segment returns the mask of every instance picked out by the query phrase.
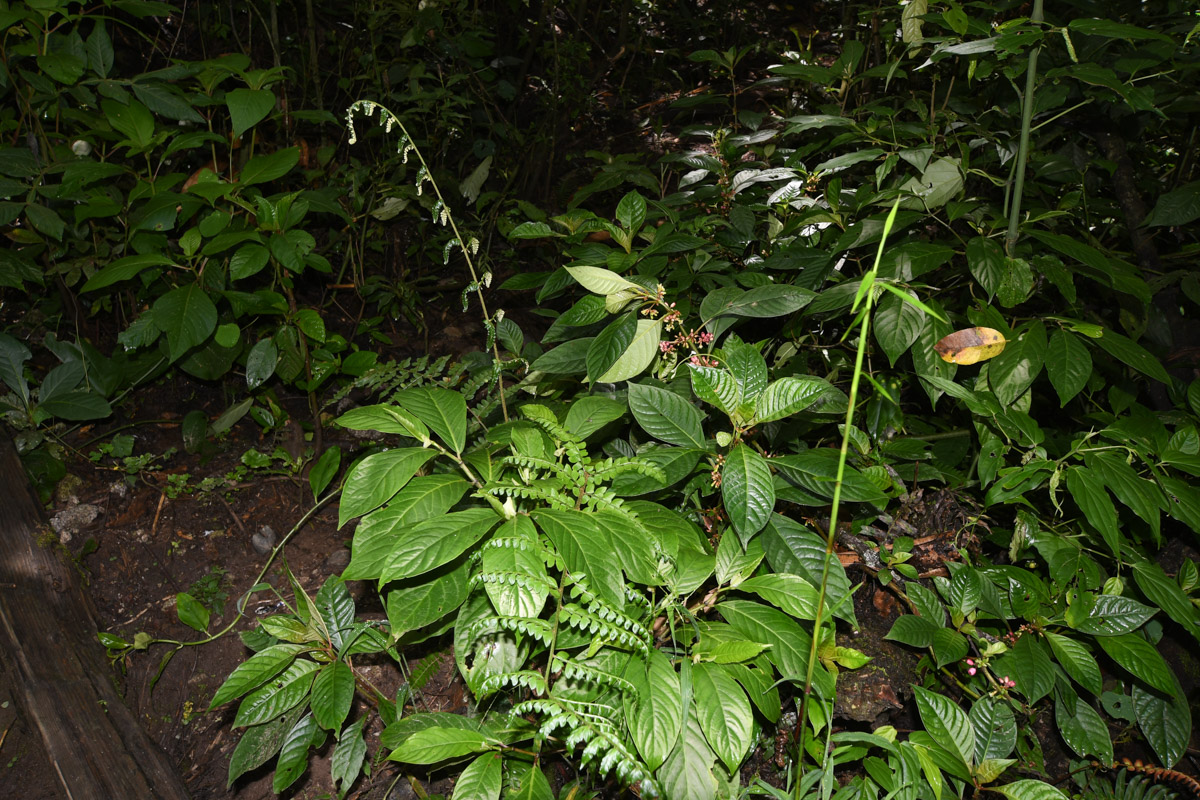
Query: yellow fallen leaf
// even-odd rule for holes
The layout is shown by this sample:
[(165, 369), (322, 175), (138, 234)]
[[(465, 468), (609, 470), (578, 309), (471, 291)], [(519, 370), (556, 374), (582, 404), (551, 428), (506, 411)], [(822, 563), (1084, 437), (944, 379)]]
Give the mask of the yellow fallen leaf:
[(969, 365), (995, 357), (1003, 351), (1007, 342), (1003, 334), (994, 329), (983, 327), (974, 327), (957, 331), (945, 337), (935, 344), (934, 348), (944, 361), (961, 365)]

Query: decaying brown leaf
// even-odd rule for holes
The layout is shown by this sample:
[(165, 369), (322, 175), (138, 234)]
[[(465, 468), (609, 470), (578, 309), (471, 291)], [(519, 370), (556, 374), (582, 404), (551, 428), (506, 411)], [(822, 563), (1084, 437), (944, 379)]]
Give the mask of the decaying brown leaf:
[(969, 365), (992, 358), (1003, 352), (1007, 340), (998, 330), (984, 327), (974, 327), (957, 331), (945, 337), (935, 344), (934, 348), (944, 361), (962, 365)]

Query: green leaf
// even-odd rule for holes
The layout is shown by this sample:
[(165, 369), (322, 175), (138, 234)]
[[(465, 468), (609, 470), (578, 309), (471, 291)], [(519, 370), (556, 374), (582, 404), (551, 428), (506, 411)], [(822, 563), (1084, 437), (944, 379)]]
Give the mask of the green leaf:
[(726, 367), (730, 370), (739, 386), (743, 404), (753, 407), (768, 384), (768, 373), (766, 363), (758, 349), (752, 345), (745, 343), (731, 335), (723, 348)]
[(1119, 529), (1116, 510), (1098, 474), (1090, 469), (1073, 465), (1067, 472), (1067, 484), (1069, 492), (1079, 506), (1088, 522), (1098, 530), (1110, 551), (1119, 558), (1121, 554), (1123, 538)]
[(339, 469), (342, 455), (340, 445), (326, 448), (314, 464), (309, 473), (309, 482), (314, 501), (319, 500), (321, 493), (329, 486)]
[(1052, 691), (1055, 683), (1055, 674), (1053, 665), (1046, 647), (1035, 635), (1027, 634), (1020, 637), (1015, 645), (996, 662), (996, 671), (1002, 677), (1010, 677), (1016, 684), (1017, 690), (1026, 696), (1030, 703), (1035, 703)]
[(789, 377), (781, 378), (769, 384), (758, 398), (755, 408), (755, 418), (759, 424), (781, 419), (804, 410), (823, 397), (833, 387), (825, 379), (813, 377)]
[(564, 427), (582, 438), (586, 438), (611, 422), (623, 418), (627, 409), (626, 405), (603, 396), (584, 396), (572, 403), (564, 422)]
[(1086, 384), (1092, 372), (1093, 366), (1090, 352), (1076, 334), (1061, 329), (1054, 332), (1048, 343), (1045, 358), (1045, 368), (1050, 381), (1060, 399), (1060, 407), (1064, 407)]
[(379, 581), (380, 585), (393, 580), (400, 580), (421, 575), (454, 559), (486, 535), (500, 520), (494, 510), (485, 507), (456, 512), (423, 522), (412, 528), (392, 550), (384, 565)]
[(1093, 341), (1111, 356), (1132, 368), (1148, 376), (1169, 386), (1171, 382), (1170, 377), (1159, 360), (1143, 347), (1131, 339), (1106, 328), (1103, 335)]
[(936, 743), (958, 758), (961, 763), (969, 769), (975, 762), (975, 748), (974, 729), (968, 714), (949, 698), (918, 686), (914, 686), (915, 697), (922, 722), (926, 730)]
[(383, 568), (395, 544), (418, 523), (443, 514), (459, 500), (470, 486), (465, 480), (451, 473), (416, 477), (399, 493), (390, 500), (388, 506), (366, 516), (355, 530), (352, 546), (351, 562), (342, 573), (346, 580), (377, 579), (382, 573)]
[(910, 614), (901, 614), (893, 623), (885, 639), (892, 641), (897, 641), (910, 646), (924, 649), (933, 645), (936, 634), (944, 629), (942, 625), (927, 617)]
[(238, 182), (242, 187), (273, 181), (287, 174), (299, 161), (300, 152), (298, 147), (289, 147), (267, 155), (257, 155), (253, 157), (246, 163), (238, 177)]
[[(459, 608), (468, 598), (470, 572), (467, 562), (463, 561), (452, 571), (413, 586), (393, 590), (387, 593), (386, 607), (392, 639), (397, 639), (410, 631), (417, 630), (444, 617)], [(493, 584), (489, 583), (487, 587), (490, 595)], [(506, 584), (501, 584), (503, 588), (514, 589)], [(509, 552), (511, 548), (504, 548), (502, 552)]]
[(210, 711), (260, 685), (277, 675), (293, 662), (297, 654), (305, 650), (305, 644), (280, 644), (271, 646), (257, 653), (235, 669), (216, 692), (209, 706)]
[(278, 350), (272, 338), (266, 338), (257, 342), (251, 349), (247, 356), (246, 369), (246, 375), (247, 389), (252, 391), (260, 386), (274, 374), (278, 359)]
[(320, 665), (306, 659), (297, 659), (282, 673), (271, 679), (265, 684), (247, 695), (240, 704), (233, 725), (238, 726), (248, 726), (261, 724), (290, 710), (302, 702), (308, 695), (312, 685), (314, 674)]
[(615, 217), (624, 229), (631, 232), (636, 232), (644, 223), (647, 209), (646, 201), (637, 191), (631, 191), (623, 197), (616, 208)]
[(105, 418), (113, 412), (107, 400), (94, 392), (78, 390), (64, 393), (42, 401), (39, 405), (40, 410), (58, 419), (73, 421), (85, 421)]
[(1081, 757), (1093, 756), (1104, 764), (1111, 764), (1113, 760), (1113, 746), (1106, 724), (1094, 707), (1076, 696), (1069, 688), (1066, 692), (1060, 691), (1055, 703), (1055, 722), (1063, 739), (1074, 752)]
[(320, 727), (331, 730), (339, 730), (349, 712), (355, 693), (355, 677), (352, 669), (339, 659), (328, 664), (318, 673), (313, 683), (311, 706), (313, 715)]
[(416, 416), (401, 408), (391, 405), (372, 405), (352, 409), (334, 421), (341, 427), (353, 430), (366, 430), (405, 435), (424, 443), (429, 437), (429, 430)]
[(624, 607), (623, 591), (624, 583), (620, 563), (613, 551), (614, 544), (611, 538), (593, 522), (589, 513), (571, 510), (538, 510), (533, 512), (533, 517), (538, 526), (549, 538), (561, 555), (569, 573), (576, 578), (586, 574), (590, 589), (617, 609)]
[[(747, 639), (771, 645), (766, 655), (784, 678), (794, 681), (803, 681), (807, 673), (811, 637), (790, 617), (783, 612), (754, 602), (739, 600), (727, 600), (718, 604), (717, 608), (729, 624)], [(833, 697), (834, 678), (818, 664), (813, 667), (813, 684), (821, 697)]]
[[(542, 558), (536, 530), (530, 517), (519, 514), (513, 518), (505, 521), (495, 535), (496, 540), (512, 539), (506, 546), (493, 546), (483, 549), (482, 572), (497, 575), (522, 575), (527, 579), (519, 582), (490, 581), (485, 584), (487, 594), (498, 613), (504, 616), (538, 618), (552, 587)], [(466, 584), (464, 579), (463, 596), (465, 601)]]
[(463, 770), (455, 781), (452, 800), (498, 800), (502, 786), (502, 757), (500, 753), (485, 753), (477, 758)]
[(797, 575), (784, 573), (776, 573), (757, 576), (744, 581), (736, 586), (739, 591), (754, 593), (797, 619), (815, 620), (816, 608), (818, 600), (818, 591), (811, 583)]
[(720, 665), (700, 663), (694, 666), (692, 672), (696, 714), (701, 727), (710, 746), (724, 763), (731, 774), (735, 773), (753, 741), (752, 732), (752, 712), (745, 691)]
[(596, 294), (606, 296), (626, 289), (642, 293), (649, 293), (646, 289), (639, 284), (634, 283), (607, 269), (587, 266), (566, 267), (566, 271), (579, 283), (588, 290)]
[(331, 778), (338, 787), (338, 798), (345, 796), (362, 770), (366, 754), (366, 749), (363, 733), (364, 718), (360, 718), (342, 731), (338, 738), (338, 742), (331, 757), (330, 772)]
[(1074, 32), (1086, 35), (1094, 35), (1126, 42), (1134, 40), (1156, 40), (1175, 45), (1175, 40), (1161, 32), (1117, 22), (1107, 19), (1085, 18), (1077, 18), (1068, 23), (1068, 27)]
[(1160, 226), (1181, 226), (1189, 224), (1200, 217), (1200, 181), (1194, 181), (1159, 196), (1152, 211), (1148, 214), (1142, 224), (1147, 227)]
[(153, 320), (156, 327), (167, 335), (171, 362), (176, 361), (192, 348), (204, 342), (215, 330), (218, 318), (216, 307), (203, 288), (194, 283), (168, 291), (157, 299), (152, 308)]
[(794, 312), (804, 307), (816, 297), (816, 293), (802, 287), (783, 284), (766, 284), (728, 297), (722, 296), (722, 301), (712, 306), (706, 306), (702, 313), (709, 319), (719, 316), (738, 316), (758, 318), (767, 318), (783, 316)]
[(372, 511), (387, 502), (404, 487), (420, 468), (437, 454), (435, 450), (427, 448), (399, 448), (369, 455), (353, 466), (346, 477), (339, 508), (339, 528), (349, 520)]
[(388, 756), (388, 760), (414, 764), (434, 764), (442, 761), (488, 750), (494, 746), (487, 736), (478, 731), (455, 728), (429, 727), (415, 732), (407, 738)]
[(587, 370), (586, 357), (595, 337), (586, 337), (567, 342), (548, 351), (534, 361), (530, 367), (531, 371), (538, 371), (550, 374), (581, 375), (586, 374)]
[(202, 633), (206, 632), (210, 619), (210, 610), (188, 593), (179, 593), (176, 597), (176, 609), (180, 621), (192, 628)]
[(1186, 694), (1177, 679), (1173, 677), (1174, 689), (1165, 696), (1150, 691), (1135, 682), (1132, 687), (1132, 698), (1139, 727), (1161, 763), (1168, 768), (1173, 768), (1186, 753), (1192, 730), (1191, 710)]
[(1177, 582), (1168, 577), (1159, 565), (1147, 559), (1140, 559), (1133, 564), (1133, 574), (1138, 587), (1146, 597), (1195, 638), (1200, 640), (1200, 612)]
[(998, 243), (978, 235), (967, 242), (966, 249), (966, 259), (971, 273), (990, 299), (999, 289), (1004, 277), (1004, 252)]
[(975, 746), (974, 763), (981, 764), (989, 759), (1005, 759), (1013, 752), (1017, 741), (1017, 729), (1014, 715), (1008, 702), (999, 700), (991, 695), (984, 695), (973, 704), (968, 715), (973, 729)]
[(718, 786), (712, 770), (716, 758), (694, 716), (689, 716), (685, 729), (674, 749), (659, 771), (658, 776), (667, 797), (673, 800), (710, 800), (718, 796)]
[(812, 585), (819, 588), (821, 584), (824, 564), (828, 560), (828, 573), (826, 583), (826, 603), (834, 615), (849, 622), (857, 629), (858, 624), (854, 614), (851, 584), (843, 566), (834, 553), (827, 554), (825, 541), (814, 532), (786, 517), (774, 514), (760, 536), (768, 563), (776, 573), (789, 573), (800, 575)]
[(305, 715), (296, 723), (283, 739), (272, 783), (272, 789), (276, 794), (281, 793), (293, 784), (307, 768), (309, 751), (314, 736), (317, 732), (317, 725), (311, 715)]
[(663, 441), (680, 446), (702, 450), (706, 449), (700, 412), (688, 401), (671, 391), (644, 384), (628, 384), (629, 406), (639, 425), (652, 436)]
[(300, 706), (265, 724), (252, 727), (243, 734), (230, 759), (227, 782), (228, 789), (240, 776), (261, 766), (279, 753), (284, 740), (303, 714), (304, 707)]
[(461, 453), (466, 446), (466, 424), (467, 410), (465, 400), (460, 392), (448, 389), (413, 388), (400, 391), (393, 396), (393, 401), (415, 416), (440, 436), (445, 444), (456, 453)]
[(106, 99), (100, 102), (104, 113), (111, 127), (126, 137), (125, 144), (129, 144), (136, 150), (145, 150), (151, 146), (154, 133), (154, 119), (149, 110), (140, 102), (133, 100), (125, 104), (112, 100)]
[(226, 92), (225, 98), (230, 114), (233, 137), (240, 138), (244, 133), (266, 117), (274, 108), (276, 101), (274, 93), (266, 89), (237, 88)]
[(1166, 502), (1161, 490), (1153, 481), (1141, 478), (1124, 458), (1109, 452), (1087, 454), (1087, 466), (1101, 477), (1106, 487), (1139, 518), (1149, 525), (1156, 542), (1160, 542), (1161, 532), (1161, 511)]
[(609, 324), (592, 342), (587, 355), (587, 368), (589, 377), (593, 380), (609, 371), (629, 348), (637, 335), (638, 319), (635, 312), (630, 312), (619, 317)]
[(774, 483), (768, 463), (761, 455), (746, 444), (738, 444), (727, 455), (721, 473), (721, 489), (725, 508), (734, 529), (744, 544), (762, 529), (770, 519), (776, 500)]
[[(894, 366), (897, 360), (917, 340), (925, 326), (925, 313), (919, 308), (903, 300), (894, 294), (889, 293), (880, 301), (872, 326), (876, 339), (889, 359), (890, 365)], [(912, 297), (917, 297), (913, 292), (907, 292)]]
[(1088, 614), (1084, 619), (1072, 624), (1073, 628), (1081, 632), (1101, 637), (1125, 634), (1138, 628), (1156, 613), (1156, 609), (1124, 596), (1103, 594), (1095, 597)]
[(612, 364), (602, 373), (598, 375), (592, 368), (590, 357), (592, 351), (589, 347), (589, 363), (588, 375), (594, 382), (615, 383), (631, 379), (642, 373), (654, 360), (658, 354), (662, 325), (661, 320), (639, 319), (632, 338), (628, 346)]
[(624, 675), (638, 690), (624, 694), (624, 710), (625, 720), (638, 751), (650, 769), (655, 770), (664, 762), (675, 746), (683, 720), (682, 701), (679, 677), (671, 663), (660, 650), (651, 650), (647, 662), (632, 659)]
[(1015, 340), (1009, 340), (1003, 352), (991, 361), (988, 376), (989, 384), (1003, 406), (1009, 406), (1027, 390), (1042, 369), (1047, 345), (1045, 327), (1041, 322), (1030, 323), (1022, 335)]
[(1053, 786), (1038, 780), (1028, 779), (1024, 779), (992, 789), (1004, 795), (1010, 800), (1068, 800), (1068, 796), (1060, 790)]
[(80, 291), (85, 292), (103, 288), (118, 282), (135, 277), (144, 270), (152, 267), (165, 266), (172, 267), (176, 266), (171, 259), (161, 253), (149, 253), (129, 256), (111, 261), (97, 272), (81, 287)]
[(505, 800), (554, 800), (555, 795), (547, 779), (541, 769), (535, 765), (531, 765), (523, 775), (518, 775), (513, 782), (513, 787), (506, 795)]
[(1060, 634), (1047, 631), (1044, 634), (1056, 659), (1070, 677), (1074, 681), (1097, 697), (1102, 693), (1102, 681), (1100, 669), (1095, 659), (1083, 644)]
[(732, 417), (741, 405), (740, 387), (730, 372), (725, 368), (702, 366), (687, 364), (693, 390), (698, 398), (718, 408), (727, 415)]
[(177, 90), (167, 84), (161, 84), (139, 83), (135, 82), (132, 87), (134, 93), (150, 110), (159, 115), (179, 122), (204, 123), (204, 118), (195, 110), (190, 102)]
[(1122, 635), (1097, 637), (1096, 641), (1105, 652), (1122, 668), (1151, 687), (1168, 695), (1175, 691), (1175, 679), (1171, 670), (1156, 648), (1136, 633), (1127, 633)]

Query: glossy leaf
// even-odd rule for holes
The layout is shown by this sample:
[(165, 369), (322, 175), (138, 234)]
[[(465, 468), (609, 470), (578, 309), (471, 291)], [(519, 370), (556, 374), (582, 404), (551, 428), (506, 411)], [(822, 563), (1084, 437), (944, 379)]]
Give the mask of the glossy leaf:
[(705, 441), (701, 423), (702, 419), (699, 410), (685, 399), (671, 391), (653, 386), (640, 384), (629, 384), (629, 405), (635, 419), (646, 432), (660, 440), (683, 447), (705, 450)]
[(609, 295), (625, 289), (647, 292), (645, 288), (624, 278), (610, 270), (598, 267), (582, 266), (565, 267), (567, 272), (581, 285), (589, 291), (599, 295)]
[(400, 391), (393, 396), (393, 400), (435, 432), (450, 449), (460, 454), (466, 446), (466, 424), (467, 412), (466, 403), (461, 393), (448, 389), (413, 388)]
[(445, 513), (460, 499), (470, 486), (465, 480), (451, 473), (415, 477), (390, 500), (388, 506), (367, 515), (355, 530), (352, 542), (352, 559), (342, 575), (348, 580), (375, 579), (379, 577), (390, 553), (399, 539), (416, 524)]
[(411, 529), (394, 547), (385, 562), (379, 579), (380, 585), (393, 580), (400, 580), (422, 575), (453, 560), (485, 536), (501, 520), (491, 508), (483, 507), (452, 513), (420, 523)]
[(203, 343), (215, 330), (217, 322), (217, 309), (207, 294), (198, 284), (190, 284), (169, 291), (158, 298), (152, 308), (154, 325), (167, 336), (171, 362), (177, 361), (189, 350)]
[(1005, 759), (1013, 752), (1017, 742), (1017, 730), (1015, 718), (1010, 705), (990, 695), (984, 695), (974, 702), (968, 714), (974, 734), (975, 751), (974, 756), (974, 763), (981, 764), (989, 759)]
[(548, 536), (563, 558), (567, 572), (575, 576), (587, 575), (588, 586), (602, 598), (617, 608), (623, 608), (623, 578), (620, 564), (613, 551), (613, 543), (607, 534), (591, 522), (590, 514), (580, 511), (537, 510), (533, 514), (534, 519), (540, 529)]
[(679, 677), (669, 660), (658, 650), (652, 650), (646, 663), (634, 659), (624, 675), (638, 690), (624, 695), (624, 709), (625, 719), (640, 755), (651, 769), (657, 769), (674, 749), (682, 723), (682, 701)]
[(1070, 677), (1078, 684), (1097, 697), (1102, 693), (1102, 681), (1100, 669), (1095, 659), (1083, 644), (1066, 636), (1048, 631), (1044, 634), (1056, 659)]
[(295, 782), (308, 766), (308, 756), (313, 737), (317, 732), (317, 726), (312, 714), (307, 714), (300, 719), (284, 737), (272, 781), (272, 792), (281, 793)]
[(1089, 523), (1098, 530), (1110, 551), (1117, 557), (1121, 555), (1123, 538), (1120, 532), (1115, 507), (1098, 474), (1092, 470), (1083, 467), (1073, 466), (1067, 471), (1067, 487)]
[(498, 753), (485, 753), (474, 760), (461, 772), (455, 782), (452, 800), (498, 800), (502, 786), (502, 756)]
[(233, 723), (236, 726), (248, 726), (261, 724), (294, 708), (307, 697), (312, 686), (315, 673), (320, 665), (306, 659), (297, 659), (286, 670), (246, 696), (239, 707)]
[(338, 742), (331, 757), (330, 774), (338, 790), (338, 798), (345, 797), (354, 782), (362, 770), (366, 754), (366, 749), (363, 733), (364, 718), (360, 718), (343, 730), (338, 738)]
[[(905, 302), (899, 296), (889, 293), (880, 301), (872, 326), (876, 338), (889, 360), (890, 365), (894, 366), (897, 360), (918, 339), (925, 324), (925, 313), (920, 308)], [(967, 363), (961, 361), (955, 363)]]
[(417, 731), (407, 738), (388, 756), (388, 760), (421, 765), (432, 764), (484, 751), (492, 747), (487, 736), (478, 731), (456, 728), (431, 727)]
[(1115, 636), (1099, 636), (1096, 641), (1109, 657), (1113, 659), (1117, 664), (1152, 688), (1169, 695), (1175, 691), (1175, 681), (1172, 671), (1156, 648), (1136, 633), (1128, 633)]
[(824, 396), (831, 388), (830, 384), (824, 379), (813, 377), (788, 377), (781, 378), (769, 384), (756, 401), (755, 418), (759, 424), (785, 418), (808, 408)]
[(773, 513), (776, 498), (774, 483), (768, 463), (761, 455), (746, 444), (738, 444), (727, 455), (721, 473), (721, 488), (725, 509), (738, 536), (745, 543), (765, 526)]
[(752, 713), (745, 691), (721, 666), (707, 663), (695, 664), (692, 672), (696, 714), (701, 727), (709, 744), (731, 773), (735, 772), (752, 743)]
[(209, 706), (210, 711), (256, 687), (280, 673), (295, 660), (297, 654), (307, 649), (303, 644), (277, 644), (269, 647), (257, 653), (234, 669), (230, 675), (216, 692)]
[(1090, 352), (1076, 334), (1063, 330), (1057, 330), (1051, 336), (1046, 349), (1045, 364), (1047, 375), (1058, 396), (1063, 407), (1083, 389), (1092, 373), (1093, 365)]
[(331, 730), (340, 730), (349, 712), (355, 693), (355, 678), (352, 669), (340, 660), (332, 662), (321, 669), (313, 682), (311, 706), (313, 715), (320, 727)]
[(914, 686), (917, 707), (926, 730), (938, 744), (959, 759), (964, 766), (970, 768), (975, 761), (975, 733), (968, 714), (949, 698), (937, 693), (929, 691), (919, 686)]
[(1185, 693), (1176, 678), (1173, 691), (1164, 695), (1146, 689), (1135, 682), (1132, 687), (1133, 703), (1139, 727), (1161, 763), (1168, 768), (1174, 767), (1185, 755), (1191, 737), (1192, 725), (1191, 707)]
[(339, 508), (339, 528), (349, 520), (367, 513), (382, 505), (403, 489), (421, 467), (436, 455), (436, 451), (428, 448), (399, 448), (369, 455), (353, 466), (346, 478)]
[(1080, 757), (1093, 757), (1105, 764), (1111, 764), (1113, 760), (1113, 746), (1105, 721), (1091, 704), (1075, 696), (1073, 691), (1069, 690), (1064, 692), (1060, 691), (1055, 703), (1055, 721), (1061, 736), (1070, 748)]
[(1026, 391), (1043, 368), (1046, 345), (1046, 335), (1044, 325), (1040, 322), (1034, 322), (1029, 325), (1016, 341), (1009, 341), (1004, 350), (990, 365), (988, 381), (992, 389), (1003, 406), (1009, 406)]

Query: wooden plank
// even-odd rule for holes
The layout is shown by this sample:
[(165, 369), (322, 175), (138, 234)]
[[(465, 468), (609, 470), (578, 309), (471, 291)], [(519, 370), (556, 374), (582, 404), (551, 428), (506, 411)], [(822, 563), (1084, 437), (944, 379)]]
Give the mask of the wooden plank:
[(0, 655), (8, 675), (17, 679), (11, 691), (30, 728), (39, 734), (69, 800), (114, 800), (118, 798), (185, 800), (188, 796), (182, 781), (163, 751), (148, 736), (116, 690), (110, 665), (96, 637), (97, 626), (90, 602), (72, 565), (66, 561), (9, 439), (0, 434)]

